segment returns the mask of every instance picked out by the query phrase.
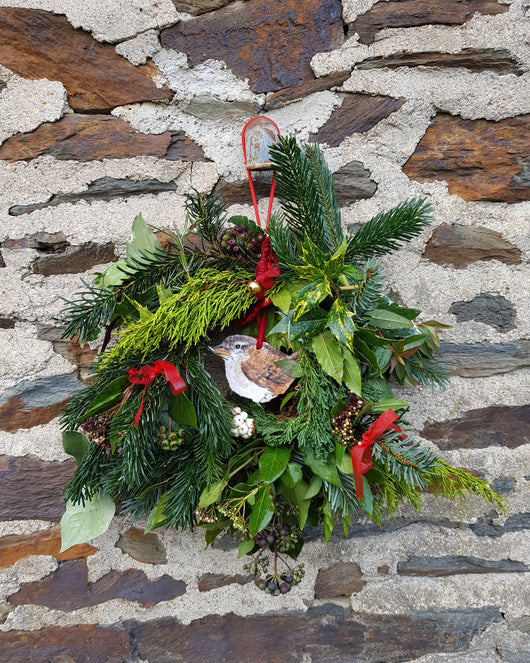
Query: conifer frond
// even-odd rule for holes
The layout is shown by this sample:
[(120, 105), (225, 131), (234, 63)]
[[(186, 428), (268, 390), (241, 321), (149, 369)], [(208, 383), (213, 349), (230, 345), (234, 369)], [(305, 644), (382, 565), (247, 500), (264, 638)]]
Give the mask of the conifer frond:
[(306, 156), (310, 164), (315, 184), (322, 208), (322, 212), (323, 230), (325, 234), (328, 247), (335, 249), (341, 244), (343, 237), (340, 209), (337, 201), (332, 174), (327, 165), (322, 152), (317, 144), (314, 144), (306, 147)]
[(432, 210), (430, 204), (423, 199), (412, 199), (397, 206), (392, 209), (378, 214), (369, 221), (353, 236), (349, 238), (346, 255), (347, 261), (363, 260), (371, 256), (379, 256), (399, 248), (401, 243), (411, 240), (420, 233), (430, 223)]
[(480, 496), (488, 503), (495, 502), (505, 513), (505, 507), (502, 497), (497, 493), (491, 489), (490, 484), (462, 469), (454, 467), (445, 461), (440, 459), (437, 464), (426, 478), (429, 486), (433, 491), (435, 495), (441, 494), (453, 501), (457, 496), (463, 499), (474, 493)]
[(432, 471), (439, 459), (427, 448), (422, 448), (419, 442), (413, 441), (409, 438), (401, 439), (399, 434), (387, 435), (382, 439), (377, 440), (373, 447), (373, 457), (383, 463), (387, 470), (399, 480), (407, 483), (412, 487), (423, 488), (427, 485), (425, 474)]
[(213, 194), (206, 196), (193, 188), (193, 193), (188, 195), (185, 204), (186, 209), (190, 223), (190, 230), (196, 228), (198, 232), (206, 244), (213, 245), (215, 244), (226, 219), (226, 206), (219, 196)]
[(281, 216), (273, 214), (270, 219), (268, 233), (271, 239), (271, 244), (274, 254), (281, 268), (283, 277), (291, 270), (291, 265), (295, 265), (300, 263), (299, 253), (297, 244), (296, 237), (290, 228), (283, 224)]

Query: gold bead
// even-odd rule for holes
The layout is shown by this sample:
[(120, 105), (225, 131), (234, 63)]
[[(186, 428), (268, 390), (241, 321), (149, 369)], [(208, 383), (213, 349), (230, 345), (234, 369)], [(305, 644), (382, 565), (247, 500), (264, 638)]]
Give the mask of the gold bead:
[(254, 281), (250, 281), (247, 285), (247, 290), (252, 294), (255, 296), (262, 294), (264, 289), (263, 288), (258, 282)]

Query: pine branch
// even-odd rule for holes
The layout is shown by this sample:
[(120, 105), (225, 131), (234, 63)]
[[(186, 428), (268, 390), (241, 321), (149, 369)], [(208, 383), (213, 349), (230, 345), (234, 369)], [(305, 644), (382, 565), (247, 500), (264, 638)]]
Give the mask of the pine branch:
[(401, 243), (409, 241), (420, 233), (431, 222), (431, 206), (423, 199), (411, 199), (388, 211), (380, 213), (369, 221), (353, 236), (349, 238), (346, 256), (347, 261), (363, 260), (371, 256), (379, 256), (399, 248)]
[(279, 263), (283, 279), (291, 270), (291, 266), (300, 263), (300, 260), (296, 237), (290, 228), (283, 224), (281, 216), (275, 215), (271, 215), (268, 232), (271, 239), (271, 244), (275, 257)]
[(379, 261), (372, 258), (366, 262), (364, 267), (355, 266), (351, 265), (346, 268), (345, 275), (348, 281), (348, 285), (341, 288), (341, 296), (348, 304), (353, 313), (361, 314), (365, 311), (375, 308), (377, 301), (381, 294), (384, 278), (384, 272)]
[(343, 239), (342, 226), (340, 208), (337, 202), (332, 175), (325, 161), (323, 154), (318, 145), (306, 146), (306, 155), (310, 164), (323, 212), (323, 228), (326, 238), (328, 246), (336, 249), (341, 243)]
[(429, 486), (433, 491), (435, 495), (441, 494), (453, 501), (457, 496), (463, 499), (474, 493), (480, 496), (488, 503), (495, 502), (505, 513), (505, 508), (503, 498), (497, 493), (491, 489), (490, 485), (479, 478), (460, 468), (453, 467), (445, 461), (440, 459), (432, 471), (427, 477), (427, 481)]
[(427, 486), (426, 474), (432, 471), (438, 462), (438, 458), (427, 448), (422, 448), (419, 443), (412, 441), (408, 438), (402, 440), (397, 433), (384, 436), (374, 444), (372, 453), (374, 458), (383, 463), (387, 470), (399, 480), (404, 481), (416, 488), (423, 488)]
[(215, 245), (226, 218), (226, 206), (219, 196), (215, 195), (206, 196), (194, 189), (192, 194), (188, 195), (185, 205), (188, 216), (191, 223), (191, 229), (196, 228), (206, 245)]

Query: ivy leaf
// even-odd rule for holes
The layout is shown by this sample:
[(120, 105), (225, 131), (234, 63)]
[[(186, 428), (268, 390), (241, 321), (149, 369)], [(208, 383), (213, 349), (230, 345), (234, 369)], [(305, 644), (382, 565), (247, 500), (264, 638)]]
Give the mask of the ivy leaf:
[(327, 329), (325, 331), (315, 336), (312, 342), (312, 349), (319, 363), (323, 370), (340, 384), (343, 378), (343, 374), (344, 362), (339, 343)]
[(115, 505), (111, 498), (105, 493), (96, 493), (90, 500), (86, 501), (84, 507), (80, 504), (66, 503), (66, 510), (61, 519), (61, 539), (62, 543), (60, 553), (75, 545), (85, 543), (99, 536), (107, 531), (115, 512)]
[(381, 308), (377, 309), (374, 309), (365, 313), (365, 315), (370, 325), (382, 329), (405, 329), (413, 326), (413, 323), (406, 317), (389, 310)]
[(79, 466), (87, 452), (89, 444), (87, 437), (82, 433), (75, 431), (64, 431), (62, 434), (62, 442), (64, 451), (68, 454), (74, 457), (77, 465)]
[(189, 398), (182, 392), (176, 395), (171, 395), (169, 400), (168, 411), (172, 420), (184, 426), (184, 425), (192, 427), (198, 430), (197, 416), (195, 407)]
[(276, 447), (269, 447), (261, 454), (259, 462), (259, 467), (262, 480), (271, 483), (277, 479), (285, 470), (288, 464), (290, 457), (290, 451), (289, 447), (281, 446)]
[(205, 508), (216, 502), (219, 498), (227, 485), (227, 480), (222, 480), (212, 484), (205, 487), (202, 492), (199, 499), (199, 508)]
[(283, 287), (270, 294), (270, 298), (273, 304), (285, 314), (288, 313), (290, 308), (292, 299), (291, 295), (289, 291), (286, 287)]
[(129, 383), (128, 377), (124, 376), (113, 381), (109, 384), (92, 400), (83, 416), (83, 420), (105, 411), (120, 402)]
[(332, 334), (342, 343), (348, 348), (352, 349), (355, 327), (353, 320), (353, 313), (347, 309), (341, 299), (336, 299), (329, 312), (327, 324)]
[(361, 397), (362, 380), (361, 377), (361, 368), (359, 360), (344, 346), (342, 346), (342, 354), (344, 362), (343, 381), (349, 391)]
[(384, 412), (388, 409), (396, 410), (410, 406), (408, 405), (410, 404), (404, 401), (392, 398), (384, 398), (377, 401), (372, 407), (371, 412), (375, 414), (380, 414)]
[(213, 523), (208, 523), (200, 526), (205, 529), (205, 542), (207, 547), (213, 543), (219, 534), (229, 527), (231, 525), (231, 521), (227, 519)]
[(252, 539), (247, 540), (243, 540), (239, 543), (238, 548), (238, 558), (240, 558), (246, 554), (250, 554), (256, 545), (255, 541)]
[(308, 311), (316, 306), (328, 296), (331, 295), (331, 290), (330, 285), (327, 279), (323, 279), (321, 280), (316, 280), (310, 283), (299, 292), (298, 302), (294, 310), (293, 321), (296, 322)]
[(298, 378), (303, 377), (304, 373), (301, 367), (297, 361), (289, 359), (279, 360), (274, 363), (281, 371), (290, 377), (294, 378)]
[(267, 526), (271, 520), (274, 514), (274, 503), (270, 488), (267, 484), (261, 488), (258, 493), (250, 515), (248, 526), (250, 535), (252, 537), (256, 536), (256, 534)]

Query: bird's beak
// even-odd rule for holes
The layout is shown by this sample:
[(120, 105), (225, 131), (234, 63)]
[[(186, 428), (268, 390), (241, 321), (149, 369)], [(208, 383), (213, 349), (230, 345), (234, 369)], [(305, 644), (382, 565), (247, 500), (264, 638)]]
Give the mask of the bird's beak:
[(209, 349), (214, 353), (224, 359), (225, 359), (231, 356), (231, 353), (227, 350), (221, 345), (217, 346), (209, 346)]

